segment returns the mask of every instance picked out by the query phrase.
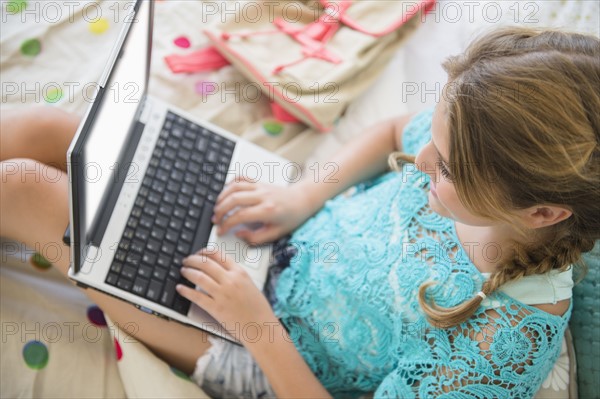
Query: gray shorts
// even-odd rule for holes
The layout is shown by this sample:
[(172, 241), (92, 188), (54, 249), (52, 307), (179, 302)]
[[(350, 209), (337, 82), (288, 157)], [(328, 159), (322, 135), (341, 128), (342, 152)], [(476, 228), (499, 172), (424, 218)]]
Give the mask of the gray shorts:
[(206, 394), (213, 398), (277, 398), (263, 372), (245, 347), (237, 345), (223, 339), (211, 336), (209, 340), (211, 346), (204, 355), (199, 358), (191, 378), (203, 389)]
[[(191, 377), (208, 395), (214, 398), (275, 398), (276, 396), (264, 374), (252, 356), (245, 347), (237, 345), (221, 338), (210, 336), (209, 340), (211, 347), (197, 360), (196, 367)], [(274, 289), (280, 274), (289, 264), (290, 259), (295, 255), (295, 247), (287, 245), (287, 237), (275, 243), (273, 247), (273, 253), (274, 263), (270, 268), (264, 292), (272, 306), (275, 302)]]

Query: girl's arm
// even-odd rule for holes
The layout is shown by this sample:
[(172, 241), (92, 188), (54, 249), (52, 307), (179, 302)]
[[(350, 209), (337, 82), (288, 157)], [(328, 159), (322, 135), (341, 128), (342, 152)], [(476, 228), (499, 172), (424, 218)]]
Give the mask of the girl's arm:
[(384, 172), (387, 168), (389, 154), (395, 151), (402, 151), (402, 135), (404, 128), (413, 115), (408, 115), (380, 123), (370, 128), (368, 133), (360, 135), (346, 146), (330, 161), (319, 166), (319, 173), (313, 172), (306, 173), (302, 180), (297, 183), (301, 191), (305, 192), (308, 199), (307, 203), (314, 213), (323, 206), (324, 202), (354, 185)]
[(394, 151), (401, 151), (402, 133), (411, 116), (409, 115), (377, 124), (347, 145), (329, 162), (312, 166), (299, 183), (284, 187), (249, 182), (242, 180), (228, 184), (217, 199), (213, 221), (219, 227), (218, 234), (224, 234), (235, 226), (246, 223), (261, 223), (262, 227), (255, 229), (242, 228), (235, 235), (254, 244), (262, 244), (277, 239), (294, 230), (322, 207), (325, 201), (340, 193), (351, 186), (386, 171), (388, 155)]

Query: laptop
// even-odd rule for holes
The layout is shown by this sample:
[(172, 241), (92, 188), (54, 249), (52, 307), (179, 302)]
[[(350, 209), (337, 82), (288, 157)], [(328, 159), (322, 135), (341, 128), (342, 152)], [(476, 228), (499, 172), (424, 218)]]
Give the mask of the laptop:
[(227, 254), (247, 270), (257, 287), (262, 288), (265, 282), (271, 255), (271, 246), (252, 247), (229, 233), (223, 236), (217, 236), (211, 219), (216, 198), (226, 184), (246, 169), (254, 171), (251, 179), (284, 185), (289, 179), (285, 172), (288, 161), (207, 122), (202, 121), (148, 94), (154, 1), (137, 0), (125, 22), (96, 90), (94, 100), (88, 109), (67, 153), (69, 182), (70, 222), (68, 230), (71, 259), (69, 275), (79, 286), (95, 289), (133, 304), (142, 311), (199, 328), (235, 342), (230, 332), (233, 326), (222, 326), (205, 311), (177, 294), (175, 287), (179, 283), (194, 286), (179, 274), (183, 258), (203, 248)]

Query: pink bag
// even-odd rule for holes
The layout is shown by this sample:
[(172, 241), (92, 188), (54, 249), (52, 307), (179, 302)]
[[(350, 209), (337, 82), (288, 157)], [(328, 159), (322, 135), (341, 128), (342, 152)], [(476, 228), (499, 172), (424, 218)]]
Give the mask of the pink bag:
[(186, 56), (168, 56), (165, 60), (174, 73), (212, 70), (231, 63), (244, 75), (258, 86), (273, 104), (274, 115), (286, 121), (299, 120), (321, 131), (329, 131), (350, 102), (371, 85), (403, 40), (418, 25), (420, 14), (426, 12), (434, 5), (435, 0), (406, 1), (400, 0), (332, 0), (283, 2), (265, 0), (252, 3), (258, 18), (250, 20), (248, 13), (244, 16), (228, 14), (224, 22), (210, 27), (204, 31), (214, 46)]

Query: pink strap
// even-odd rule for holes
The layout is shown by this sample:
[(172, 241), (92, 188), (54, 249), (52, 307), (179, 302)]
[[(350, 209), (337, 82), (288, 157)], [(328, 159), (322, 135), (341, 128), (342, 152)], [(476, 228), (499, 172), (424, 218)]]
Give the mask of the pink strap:
[(345, 25), (359, 32), (367, 34), (376, 37), (380, 37), (388, 34), (394, 31), (413, 17), (421, 10), (425, 13), (429, 12), (435, 4), (435, 0), (422, 0), (407, 4), (404, 15), (398, 20), (391, 25), (382, 27), (380, 30), (370, 30), (361, 25), (351, 18), (345, 11), (347, 7), (342, 4), (344, 0), (341, 2), (330, 0), (319, 0), (324, 7), (331, 7), (333, 10), (338, 4), (341, 11), (338, 16), (338, 19)]
[(217, 70), (225, 66), (230, 65), (230, 62), (220, 54), (213, 45), (186, 55), (178, 55), (176, 54), (165, 57), (165, 61), (173, 73), (186, 73), (204, 71), (212, 71)]

